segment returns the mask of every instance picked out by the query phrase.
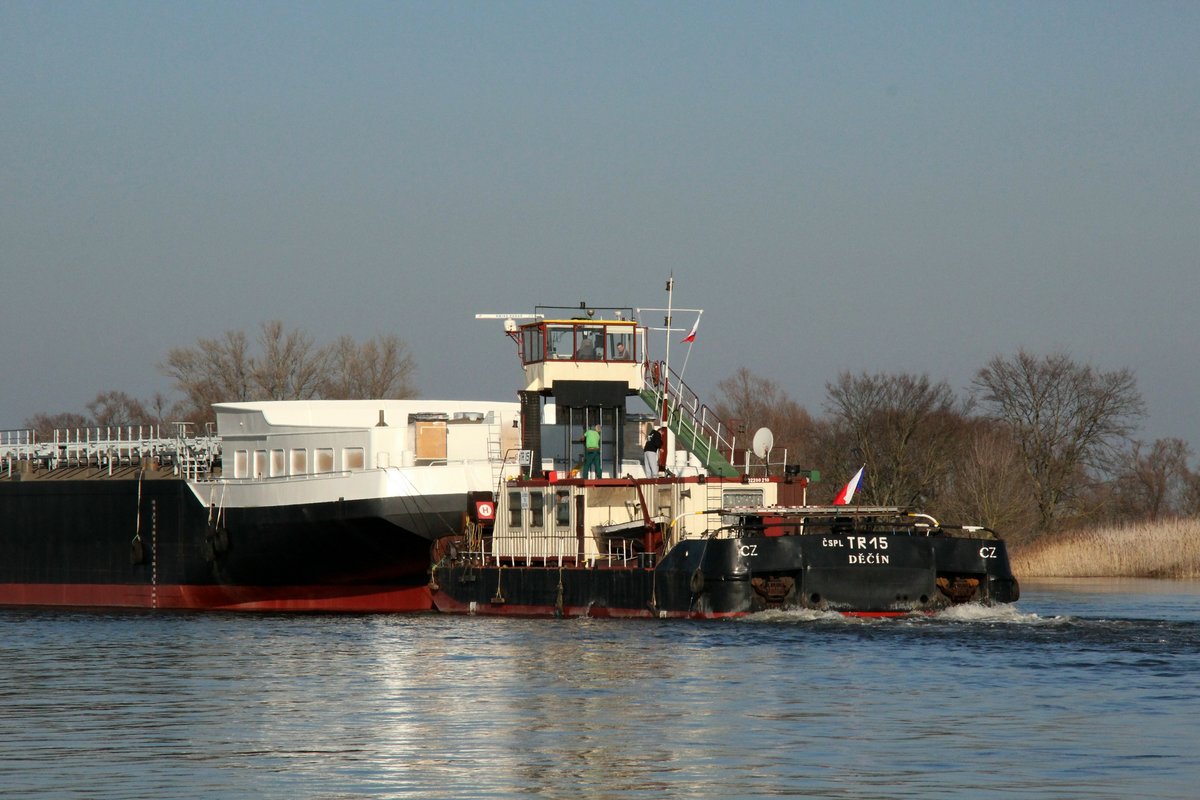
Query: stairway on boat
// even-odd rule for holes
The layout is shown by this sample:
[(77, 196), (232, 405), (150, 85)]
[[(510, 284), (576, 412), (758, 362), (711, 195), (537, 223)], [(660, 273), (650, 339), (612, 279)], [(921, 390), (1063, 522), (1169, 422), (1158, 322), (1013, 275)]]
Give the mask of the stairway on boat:
[(667, 426), (681, 445), (695, 455), (710, 474), (723, 477), (736, 477), (740, 474), (733, 464), (736, 442), (735, 435), (710, 407), (700, 402), (699, 398), (680, 378), (673, 370), (669, 370), (659, 361), (648, 366), (645, 383), (640, 396), (649, 407), (661, 415), (665, 409)]

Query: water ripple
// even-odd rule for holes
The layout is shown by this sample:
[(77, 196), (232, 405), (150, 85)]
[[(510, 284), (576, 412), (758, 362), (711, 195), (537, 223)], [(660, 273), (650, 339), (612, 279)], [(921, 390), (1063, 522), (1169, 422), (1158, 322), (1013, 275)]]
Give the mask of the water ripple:
[(307, 798), (568, 796), (590, 798), (823, 796), (852, 798), (1003, 797), (1191, 797), (1200, 767), (1191, 734), (1200, 705), (1200, 626), (1185, 614), (1153, 615), (1168, 599), (1108, 594), (1085, 601), (1055, 588), (1009, 609), (961, 608), (930, 617), (862, 621), (804, 611), (722, 623), (521, 620), (411, 616), (162, 615), (19, 611), (0, 611), (0, 784), (10, 796), (115, 798), (212, 797)]

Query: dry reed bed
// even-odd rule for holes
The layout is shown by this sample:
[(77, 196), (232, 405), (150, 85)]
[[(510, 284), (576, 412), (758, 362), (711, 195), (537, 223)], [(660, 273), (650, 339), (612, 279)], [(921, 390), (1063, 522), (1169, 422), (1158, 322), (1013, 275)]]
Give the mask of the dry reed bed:
[(1019, 577), (1133, 577), (1191, 579), (1200, 578), (1200, 519), (1191, 518), (1075, 532), (1020, 547), (1010, 554), (1013, 571)]

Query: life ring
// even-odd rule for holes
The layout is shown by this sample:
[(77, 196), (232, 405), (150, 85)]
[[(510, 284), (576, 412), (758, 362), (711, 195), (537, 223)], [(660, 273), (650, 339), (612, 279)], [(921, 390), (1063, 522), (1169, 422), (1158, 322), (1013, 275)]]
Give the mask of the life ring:
[(692, 594), (697, 595), (704, 591), (705, 581), (704, 574), (698, 566), (691, 575), (689, 579), (689, 588)]

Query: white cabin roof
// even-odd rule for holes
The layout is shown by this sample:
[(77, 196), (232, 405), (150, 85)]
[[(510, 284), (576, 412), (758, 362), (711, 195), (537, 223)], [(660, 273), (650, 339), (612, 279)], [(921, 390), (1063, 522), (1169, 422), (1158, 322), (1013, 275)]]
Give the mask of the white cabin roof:
[(513, 402), (411, 399), (407, 400), (318, 400), (242, 402), (213, 404), (217, 419), (218, 436), (231, 436), (301, 428), (368, 428), (377, 426), (381, 418), (389, 426), (407, 426), (410, 414), (445, 414), (452, 421), (465, 415), (486, 414), (493, 412), (516, 415), (520, 404)]

